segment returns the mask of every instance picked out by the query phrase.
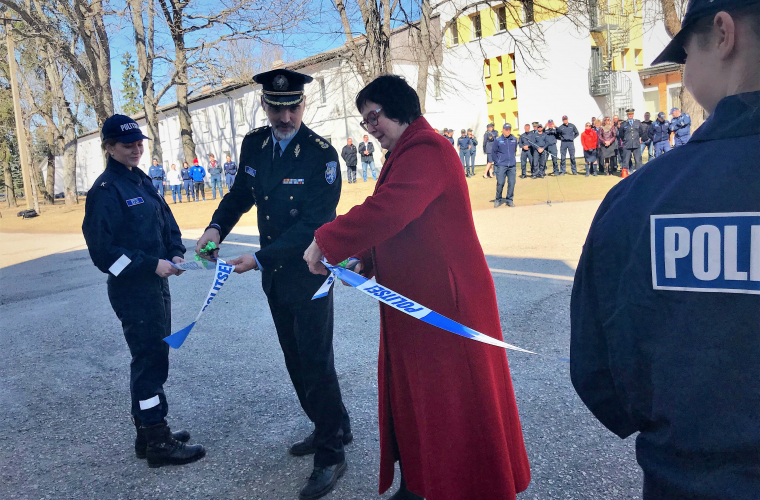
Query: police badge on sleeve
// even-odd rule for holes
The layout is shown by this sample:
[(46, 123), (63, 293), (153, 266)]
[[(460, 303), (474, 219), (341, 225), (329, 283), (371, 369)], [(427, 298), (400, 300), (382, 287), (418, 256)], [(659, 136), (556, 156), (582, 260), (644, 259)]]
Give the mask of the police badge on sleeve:
[(328, 184), (333, 184), (337, 177), (337, 162), (333, 161), (326, 164), (326, 168), (325, 177)]

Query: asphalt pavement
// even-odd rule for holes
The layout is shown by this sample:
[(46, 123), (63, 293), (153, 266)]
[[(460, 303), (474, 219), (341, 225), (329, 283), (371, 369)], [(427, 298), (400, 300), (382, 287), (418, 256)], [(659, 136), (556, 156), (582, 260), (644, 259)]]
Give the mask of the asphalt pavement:
[[(129, 353), (106, 293), (105, 276), (93, 266), (85, 249), (38, 257), (0, 269), (0, 448), (0, 497), (4, 499), (294, 499), (311, 470), (311, 458), (288, 456), (287, 445), (304, 437), (312, 430), (298, 403), (288, 377), (258, 273), (232, 276), (181, 349), (171, 351), (167, 391), (170, 426), (191, 430), (192, 441), (206, 445), (207, 457), (191, 465), (151, 469), (133, 454), (134, 429), (129, 419)], [(490, 255), (505, 341), (544, 354), (535, 356), (509, 351), (508, 355), (532, 473), (532, 484), (518, 499), (640, 499), (641, 473), (635, 461), (633, 437), (622, 441), (601, 426), (578, 399), (569, 380), (569, 364), (557, 358), (569, 358), (569, 301), (574, 269), (565, 260)], [(355, 290), (338, 285), (335, 297), (335, 355), (344, 401), (350, 413), (355, 441), (347, 447), (348, 472), (327, 499), (387, 499), (397, 486), (381, 497), (377, 493), (379, 458), (376, 375), (379, 320), (377, 303)], [(171, 279), (174, 331), (193, 320), (210, 286), (210, 272), (189, 272)], [(259, 243), (257, 235), (236, 234), (223, 247), (223, 256), (233, 257)]]

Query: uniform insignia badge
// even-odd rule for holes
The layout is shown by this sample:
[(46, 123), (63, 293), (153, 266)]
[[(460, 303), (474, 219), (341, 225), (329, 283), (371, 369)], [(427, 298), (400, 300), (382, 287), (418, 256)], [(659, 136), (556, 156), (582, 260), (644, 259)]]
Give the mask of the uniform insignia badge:
[(327, 149), (329, 146), (329, 144), (324, 142), (320, 143), (320, 144), (322, 148), (323, 149)]
[(325, 177), (328, 184), (333, 184), (337, 177), (337, 162), (332, 161), (326, 164), (326, 168)]
[(245, 172), (253, 177), (256, 177), (256, 170), (248, 166), (245, 166)]
[(106, 187), (107, 182), (102, 182), (100, 186), (101, 187)]
[(261, 147), (262, 149), (265, 148), (269, 141), (270, 137), (271, 136), (267, 136), (264, 142), (263, 142)]
[(273, 80), (272, 82), (275, 89), (279, 91), (283, 91), (287, 90), (289, 81), (287, 79), (284, 75), (277, 75)]
[(296, 159), (299, 155), (301, 150), (300, 145), (301, 144), (297, 144), (295, 147), (294, 152)]
[(130, 207), (144, 203), (144, 201), (142, 197), (139, 197), (127, 200), (126, 199), (126, 203), (128, 207)]

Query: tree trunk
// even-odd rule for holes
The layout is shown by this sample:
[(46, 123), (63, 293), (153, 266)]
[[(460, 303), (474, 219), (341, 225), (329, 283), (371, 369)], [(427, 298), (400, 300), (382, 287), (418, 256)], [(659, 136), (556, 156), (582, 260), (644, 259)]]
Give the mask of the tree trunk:
[(191, 164), (196, 156), (196, 146), (193, 139), (192, 126), (192, 121), (188, 106), (188, 76), (186, 55), (184, 47), (184, 38), (181, 33), (178, 38), (175, 38), (175, 63), (177, 74), (176, 92), (181, 139), (184, 157), (184, 160)]
[(68, 106), (66, 106), (63, 113), (63, 163), (64, 173), (63, 177), (64, 183), (64, 197), (66, 205), (73, 205), (78, 204), (78, 200), (76, 180), (76, 170), (77, 138), (75, 124), (75, 119)]
[[(694, 98), (685, 85), (683, 77), (683, 71), (681, 71), (681, 87), (680, 91), (681, 111), (690, 114), (692, 125), (691, 129), (692, 133), (704, 122), (704, 110)], [(681, 30), (681, 20), (678, 15), (676, 8), (675, 0), (661, 0), (663, 20), (666, 31), (672, 38)]]
[(155, 55), (154, 50), (154, 19), (155, 15), (153, 2), (148, 2), (148, 24), (147, 31), (143, 22), (142, 0), (127, 0), (131, 8), (137, 53), (138, 71), (140, 75), (147, 129), (149, 140), (149, 150), (152, 158), (158, 158), (159, 164), (163, 164), (162, 150), (159, 132), (157, 106), (153, 80), (153, 68)]
[(429, 0), (421, 0), (421, 17), (419, 25), (420, 29), (419, 36), (418, 59), (418, 72), (417, 87), (416, 91), (420, 102), (421, 111), (423, 115), (426, 113), (426, 98), (429, 69), (431, 54), (430, 29), (430, 20), (432, 13), (432, 9)]
[(4, 179), (6, 199), (6, 203), (8, 207), (16, 207), (17, 203), (14, 189), (13, 188), (13, 182), (9, 160), (10, 158), (10, 152), (5, 145), (4, 157), (1, 162), (4, 172)]

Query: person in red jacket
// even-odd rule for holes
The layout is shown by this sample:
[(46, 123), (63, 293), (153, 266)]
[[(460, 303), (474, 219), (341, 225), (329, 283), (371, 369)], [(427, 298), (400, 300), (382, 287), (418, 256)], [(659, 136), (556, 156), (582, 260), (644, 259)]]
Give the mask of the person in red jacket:
[[(336, 264), (354, 255), (360, 261), (353, 270), (455, 321), (501, 341), (502, 335), (494, 284), (475, 229), (466, 180), (458, 157), (446, 139), (437, 135), (422, 115), (416, 92), (400, 76), (384, 74), (360, 91), (355, 102), (364, 120), (362, 124), (389, 152), (372, 197), (316, 231), (315, 240), (303, 256), (313, 272), (327, 274), (320, 258)], [(402, 486), (392, 499), (461, 500), (510, 500), (529, 486), (530, 470), (505, 350), (457, 336), (418, 320), (382, 304), (378, 377), (380, 438), (380, 494), (392, 485), (395, 461), (400, 461)]]
[(584, 157), (586, 166), (586, 171), (585, 176), (588, 177), (591, 173), (595, 176), (597, 176), (598, 170), (598, 160), (597, 156), (598, 136), (591, 123), (587, 122), (583, 133), (581, 133), (581, 141), (584, 153)]

